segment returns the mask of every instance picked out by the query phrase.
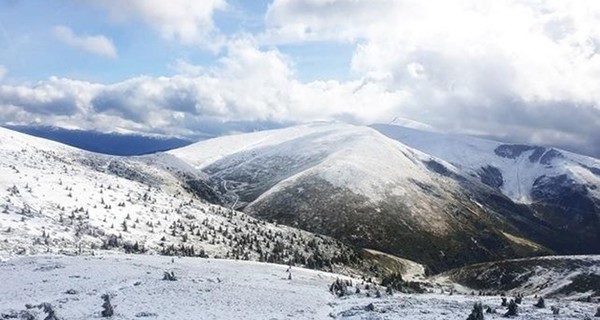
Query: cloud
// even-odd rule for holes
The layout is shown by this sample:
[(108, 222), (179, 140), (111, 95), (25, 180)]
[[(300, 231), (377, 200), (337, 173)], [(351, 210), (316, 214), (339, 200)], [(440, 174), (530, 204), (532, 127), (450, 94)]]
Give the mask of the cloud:
[(179, 41), (185, 44), (192, 44), (205, 43), (209, 40), (214, 41), (218, 40), (213, 37), (209, 39), (209, 36), (214, 35), (215, 27), (213, 20), (213, 13), (217, 10), (223, 10), (227, 8), (227, 4), (225, 0), (173, 0), (169, 1), (157, 0), (132, 0), (128, 1), (114, 0), (87, 0), (87, 2), (105, 8), (113, 20), (119, 22), (125, 22), (131, 19), (137, 19), (142, 21), (150, 26), (166, 39)]
[(509, 0), (486, 2), (475, 0), (453, 1), (383, 0), (275, 0), (269, 7), (266, 17), (267, 31), (260, 37), (267, 43), (304, 43), (310, 41), (332, 41), (353, 43), (355, 47), (351, 66), (354, 72), (375, 85), (391, 92), (404, 91), (410, 98), (395, 107), (397, 115), (423, 122), (448, 131), (507, 137), (524, 142), (564, 145), (577, 150), (590, 149), (589, 144), (599, 141), (597, 130), (600, 126), (600, 87), (597, 80), (600, 75), (600, 25), (596, 23), (600, 16), (600, 3), (585, 1), (523, 1)]
[[(543, 1), (539, 0), (482, 2), (477, 0), (449, 1), (382, 0), (274, 0), (266, 15), (266, 30), (260, 35), (230, 36), (221, 42), (223, 53), (213, 65), (197, 66), (181, 59), (168, 66), (178, 74), (167, 77), (140, 76), (112, 84), (99, 84), (54, 77), (34, 85), (0, 86), (0, 122), (26, 123), (31, 122), (105, 131), (129, 131), (193, 136), (208, 132), (257, 129), (289, 123), (320, 120), (339, 120), (362, 124), (390, 121), (397, 117), (415, 120), (445, 131), (474, 134), (512, 141), (560, 146), (600, 157), (600, 88), (597, 80), (600, 75), (600, 4), (588, 1)], [(142, 20), (166, 38), (190, 44), (209, 43), (219, 32), (213, 21), (214, 11), (228, 8), (224, 1), (181, 1), (171, 2), (145, 1), (87, 0), (107, 9), (115, 21)], [(293, 58), (276, 49), (282, 43), (309, 44), (313, 41), (352, 43), (354, 50), (351, 65), (353, 80), (299, 81)]]
[(97, 55), (110, 58), (117, 58), (117, 50), (111, 40), (102, 35), (76, 35), (70, 28), (63, 26), (55, 26), (53, 30), (54, 34), (59, 40), (68, 45), (88, 52)]
[(0, 79), (1, 81), (8, 72), (6, 68), (2, 65), (0, 65)]
[(401, 104), (406, 95), (402, 92), (388, 92), (372, 84), (361, 81), (340, 82), (332, 80), (303, 83), (296, 79), (290, 59), (274, 49), (261, 51), (253, 39), (238, 39), (228, 43), (226, 55), (220, 59), (217, 65), (191, 74), (183, 74), (170, 77), (155, 77), (141, 76), (117, 83), (105, 85), (60, 78), (52, 78), (32, 86), (0, 85), (0, 122), (26, 124), (31, 122), (50, 125), (60, 125), (105, 131), (124, 130), (145, 133), (157, 133), (192, 136), (204, 133), (207, 126), (213, 127), (217, 124), (226, 124), (224, 130), (246, 128), (264, 128), (266, 123), (273, 127), (277, 124), (319, 120), (341, 119), (353, 122), (374, 121), (384, 113), (391, 120), (394, 106)]

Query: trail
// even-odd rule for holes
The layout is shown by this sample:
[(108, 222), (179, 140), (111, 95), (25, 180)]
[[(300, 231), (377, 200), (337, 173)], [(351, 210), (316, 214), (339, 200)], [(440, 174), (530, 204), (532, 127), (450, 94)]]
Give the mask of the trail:
[(237, 205), (239, 201), (239, 197), (236, 193), (232, 191), (227, 188), (227, 180), (223, 180), (223, 187), (225, 191), (229, 194), (230, 192), (235, 197), (235, 201), (234, 202), (230, 207), (230, 209), (235, 210), (235, 208)]

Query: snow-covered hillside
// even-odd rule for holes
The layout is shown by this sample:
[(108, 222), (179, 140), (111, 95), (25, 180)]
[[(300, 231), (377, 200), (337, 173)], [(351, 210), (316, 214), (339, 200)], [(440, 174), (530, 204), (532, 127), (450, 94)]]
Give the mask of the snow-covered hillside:
[(516, 259), (472, 265), (450, 271), (434, 277), (434, 281), (443, 283), (445, 279), (449, 279), (452, 283), (457, 283), (465, 286), (469, 289), (458, 290), (464, 292), (475, 290), (480, 291), (505, 292), (513, 295), (519, 293), (527, 295), (537, 295), (546, 297), (561, 298), (568, 297), (572, 299), (587, 300), (600, 302), (600, 255), (586, 255), (584, 256), (551, 256), (521, 259)]
[(600, 200), (600, 160), (575, 154), (554, 148), (502, 143), (494, 141), (461, 135), (446, 134), (420, 130), (392, 124), (376, 124), (371, 127), (389, 137), (428, 154), (449, 162), (461, 169), (475, 175), (481, 176), (482, 180), (493, 186), (497, 187), (506, 195), (515, 201), (526, 203), (532, 203), (534, 185), (541, 182), (542, 177), (555, 177), (564, 175), (570, 180), (581, 185), (591, 186), (588, 192)]
[[(506, 310), (499, 296), (477, 296), (442, 293), (439, 288), (432, 288), (430, 293), (416, 294), (387, 293), (384, 287), (334, 274), (292, 267), (288, 273), (288, 266), (242, 261), (134, 255), (108, 255), (93, 257), (44, 256), (16, 258), (0, 263), (0, 281), (4, 286), (0, 293), (0, 318), (43, 319), (47, 314), (38, 306), (47, 303), (59, 319), (84, 319), (101, 318), (103, 295), (108, 295), (114, 312), (112, 319), (326, 319), (401, 319), (432, 320), (436, 319), (463, 320), (470, 314), (473, 304), (479, 301), (497, 312), (493, 314), (486, 314), (484, 319), (501, 319)], [(546, 308), (539, 309), (532, 306), (537, 299), (527, 295), (519, 307), (519, 319), (531, 320), (552, 318), (551, 305), (560, 307), (560, 319), (582, 319), (586, 316), (593, 316), (596, 311), (596, 304), (565, 300), (548, 299)], [(337, 279), (348, 281), (344, 286), (347, 293), (340, 298), (329, 291), (330, 287)], [(177, 281), (163, 280), (164, 272), (173, 272)], [(376, 291), (381, 292), (381, 298), (376, 297)]]
[[(198, 318), (207, 319), (325, 319), (465, 319), (476, 301), (498, 311), (485, 319), (499, 319), (505, 311), (498, 296), (449, 295), (449, 288), (456, 286), (447, 275), (442, 281), (426, 279), (423, 265), (382, 252), (350, 246), (333, 238), (262, 220), (229, 208), (239, 206), (257, 215), (331, 235), (363, 247), (378, 248), (387, 252), (403, 252), (437, 266), (445, 267), (501, 257), (524, 255), (547, 250), (518, 228), (537, 228), (554, 238), (553, 230), (533, 223), (526, 210), (501, 197), (487, 203), (481, 201), (496, 191), (471, 187), (471, 177), (464, 176), (460, 168), (392, 140), (369, 128), (335, 124), (319, 124), (289, 129), (221, 138), (167, 153), (138, 157), (115, 157), (87, 152), (0, 128), (0, 284), (0, 318), (44, 319), (50, 305), (60, 319), (86, 319), (100, 317), (103, 294), (109, 295), (115, 310), (114, 319), (149, 318), (164, 319)], [(598, 257), (590, 257), (592, 265), (567, 264), (571, 269), (562, 268), (562, 259), (550, 258), (527, 264), (528, 269), (514, 275), (533, 284), (528, 294), (555, 294), (536, 284), (551, 275), (561, 288), (581, 289), (598, 274)], [(562, 319), (580, 319), (595, 312), (595, 304), (572, 301), (583, 293), (560, 291), (570, 299), (549, 302), (560, 307)], [(521, 319), (547, 319), (551, 310), (533, 308), (534, 299), (529, 295), (520, 306)], [(427, 294), (387, 294), (380, 281), (397, 281), (397, 274), (414, 283), (400, 282), (401, 288), (416, 292), (426, 290)], [(331, 284), (337, 279), (348, 280), (342, 297), (330, 292)], [(496, 209), (498, 202), (518, 218), (521, 225), (514, 225)], [(469, 284), (478, 274), (464, 271), (456, 281)], [(229, 202), (228, 207), (210, 204), (202, 198), (212, 196)], [(178, 281), (162, 280), (165, 272), (172, 272)], [(303, 269), (297, 266), (334, 271), (338, 274)], [(497, 274), (489, 272), (484, 281), (496, 281)], [(284, 264), (294, 264), (289, 274)], [(362, 279), (373, 277), (374, 284)], [(56, 252), (74, 256), (55, 256)]]
[[(473, 192), (481, 192), (481, 188), (474, 188), (468, 177), (451, 164), (388, 138), (371, 128), (339, 123), (313, 123), (289, 128), (221, 137), (200, 142), (168, 153), (201, 171), (215, 184), (220, 185), (230, 204), (262, 219), (273, 220), (315, 232), (326, 234), (363, 247), (368, 247), (419, 260), (423, 263), (447, 263), (452, 266), (478, 261), (548, 252), (544, 246), (537, 243), (538, 237), (524, 241), (513, 241), (529, 237), (504, 219), (505, 212), (516, 213), (524, 211), (508, 199), (500, 199), (495, 203), (481, 203), (478, 198), (485, 199), (498, 192), (491, 189), (474, 197)], [(481, 229), (487, 230), (482, 238)], [(525, 224), (532, 223), (526, 218)]]
[[(438, 133), (413, 129), (391, 124), (378, 124), (371, 127), (389, 137), (421, 151), (449, 162), (465, 176), (469, 176), (502, 193), (518, 205), (511, 210), (526, 208), (526, 212), (515, 215), (508, 215), (514, 224), (521, 225), (523, 217), (529, 216), (533, 222), (528, 228), (532, 231), (549, 228), (536, 236), (537, 241), (561, 254), (600, 253), (600, 164), (600, 160), (553, 148), (515, 144), (508, 144), (466, 136)], [(485, 206), (490, 202), (489, 197), (478, 200)], [(544, 234), (553, 235), (545, 238)]]
[(280, 187), (292, 184), (303, 176), (315, 174), (340, 188), (350, 188), (374, 201), (381, 200), (386, 194), (401, 195), (415, 194), (411, 188), (419, 189), (414, 183), (407, 183), (409, 179), (424, 184), (435, 184), (435, 178), (422, 162), (432, 159), (429, 156), (383, 137), (375, 131), (366, 127), (337, 123), (316, 123), (283, 129), (220, 137), (168, 152), (208, 174), (231, 181), (230, 185), (235, 191), (236, 183), (235, 178), (243, 179), (246, 184), (262, 184), (260, 196), (266, 197), (269, 192), (276, 192)]
[(349, 247), (336, 240), (289, 227), (262, 222), (243, 213), (207, 203), (190, 193), (180, 178), (196, 176), (197, 181), (202, 181), (202, 175), (169, 155), (129, 158), (108, 156), (87, 152), (42, 139), (0, 128), (0, 257), (18, 254), (33, 254), (57, 252), (90, 254), (99, 250), (117, 250), (135, 253), (157, 253), (169, 255), (200, 256), (299, 264), (314, 268), (352, 271), (351, 267), (367, 272), (378, 257), (364, 257), (360, 250)]

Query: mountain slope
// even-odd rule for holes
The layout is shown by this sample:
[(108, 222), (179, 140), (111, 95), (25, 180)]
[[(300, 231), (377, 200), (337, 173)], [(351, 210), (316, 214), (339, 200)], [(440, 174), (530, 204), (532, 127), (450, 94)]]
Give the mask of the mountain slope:
[(553, 246), (561, 253), (598, 253), (600, 240), (600, 160), (553, 148), (503, 143), (466, 136), (445, 134), (423, 131), (390, 124), (376, 124), (371, 127), (387, 136), (414, 148), (449, 162), (464, 173), (501, 192), (515, 202), (525, 205), (533, 211), (535, 216), (551, 228), (570, 236), (562, 240), (566, 244), (561, 247), (559, 242)]
[(210, 257), (289, 263), (321, 269), (358, 272), (379, 276), (369, 269), (380, 264), (381, 269), (402, 270), (402, 264), (396, 261), (379, 262), (378, 256), (343, 244), (333, 239), (292, 228), (260, 221), (243, 213), (209, 204), (195, 196), (185, 184), (192, 182), (197, 186), (205, 181), (206, 177), (178, 159), (166, 154), (143, 157), (117, 157), (91, 153), (46, 140), (0, 128), (0, 240), (0, 255), (29, 254), (58, 252), (88, 254), (101, 249), (140, 253)]
[[(376, 124), (370, 126), (385, 135), (406, 145), (451, 163), (456, 166), (473, 174), (480, 176), (483, 182), (500, 190), (514, 201), (529, 203), (536, 200), (536, 192), (543, 176), (550, 177), (565, 175), (566, 179), (582, 185), (600, 186), (600, 160), (575, 154), (555, 148), (504, 143), (467, 136), (438, 133), (426, 131), (390, 124)], [(589, 193), (596, 198), (600, 197), (600, 190), (596, 188), (590, 188)]]
[(473, 265), (449, 271), (436, 277), (440, 280), (447, 278), (454, 282), (466, 286), (471, 289), (498, 292), (507, 292), (511, 294), (520, 293), (526, 295), (541, 295), (545, 297), (557, 297), (562, 298), (567, 296), (573, 299), (591, 297), (595, 300), (600, 300), (600, 256), (595, 255), (587, 256), (555, 256), (510, 260), (485, 263)]
[[(479, 261), (549, 252), (543, 243), (555, 233), (541, 226), (528, 208), (514, 203), (503, 195), (469, 176), (462, 175), (460, 170), (448, 163), (390, 139), (370, 128), (343, 124), (317, 123), (285, 129), (222, 137), (201, 142), (168, 152), (207, 174), (214, 183), (223, 186), (224, 194), (230, 194), (231, 204), (257, 217), (273, 220), (315, 232), (329, 235), (359, 246), (373, 248), (420, 261), (437, 270)], [(511, 221), (507, 215), (517, 216)]]

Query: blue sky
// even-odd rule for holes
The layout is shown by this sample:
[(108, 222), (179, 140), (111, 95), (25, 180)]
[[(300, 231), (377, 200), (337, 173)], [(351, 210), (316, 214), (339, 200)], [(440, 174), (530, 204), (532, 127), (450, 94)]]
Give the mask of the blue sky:
[(55, 0), (1, 0), (0, 5), (0, 123), (49, 125), (88, 130), (195, 137), (207, 134), (221, 134), (323, 120), (367, 124), (399, 118), (424, 123), (441, 131), (488, 136), (503, 140), (564, 147), (587, 154), (600, 155), (600, 3), (593, 1), (482, 1), (354, 0), (275, 0), (261, 1), (227, 0)]
[[(106, 10), (75, 1), (44, 1), (10, 0), (0, 2), (1, 43), (0, 62), (6, 69), (10, 70), (9, 79), (15, 82), (32, 82), (44, 80), (51, 76), (67, 77), (103, 83), (119, 82), (138, 75), (162, 76), (175, 74), (172, 66), (179, 58), (195, 65), (210, 66), (223, 54), (222, 50), (217, 52), (199, 45), (189, 45), (171, 41), (166, 41), (156, 35), (151, 26), (135, 22), (115, 23), (108, 18)], [(353, 50), (353, 44), (345, 43), (323, 42), (319, 43), (292, 43), (279, 46), (281, 52), (293, 58), (298, 77), (305, 81), (334, 78), (349, 79), (351, 75), (348, 68)], [(214, 22), (221, 32), (231, 35), (248, 32), (258, 34), (265, 31), (264, 15), (270, 1), (228, 1), (229, 9), (214, 12)], [(118, 58), (114, 59), (104, 57), (58, 42), (51, 29), (56, 26), (64, 26), (81, 35), (106, 35), (118, 50)], [(326, 69), (321, 67), (327, 65)]]

